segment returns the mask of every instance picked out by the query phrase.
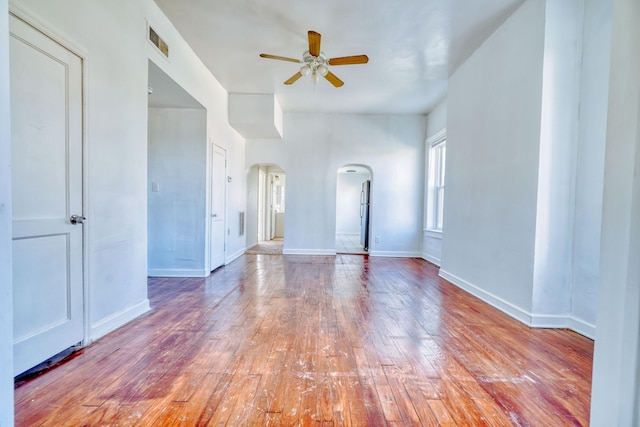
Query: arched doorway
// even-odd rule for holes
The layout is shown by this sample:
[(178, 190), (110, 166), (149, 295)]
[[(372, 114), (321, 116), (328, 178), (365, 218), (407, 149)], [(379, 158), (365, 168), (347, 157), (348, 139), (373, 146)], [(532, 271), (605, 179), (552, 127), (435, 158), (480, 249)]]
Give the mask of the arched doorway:
[(286, 173), (280, 166), (271, 164), (264, 164), (251, 166), (248, 175), (247, 240), (247, 253), (268, 254), (281, 254), (285, 235), (284, 220), (286, 209)]
[(367, 254), (369, 250), (370, 206), (371, 183), (372, 175), (371, 170), (368, 166), (362, 165), (349, 164), (338, 169), (337, 174), (336, 197), (336, 253), (359, 254)]

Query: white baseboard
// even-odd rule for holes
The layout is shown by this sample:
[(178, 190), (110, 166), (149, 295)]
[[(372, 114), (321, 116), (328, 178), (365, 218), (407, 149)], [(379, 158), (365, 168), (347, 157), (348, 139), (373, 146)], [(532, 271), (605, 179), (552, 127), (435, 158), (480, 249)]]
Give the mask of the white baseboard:
[(557, 315), (535, 314), (531, 314), (532, 321), (529, 326), (536, 328), (564, 328), (569, 329), (591, 339), (595, 339), (595, 326), (581, 319), (576, 318), (569, 315)]
[(225, 265), (230, 263), (232, 262), (243, 255), (246, 250), (246, 248), (243, 248), (230, 255), (228, 255), (225, 259)]
[(596, 328), (595, 324), (590, 323), (581, 319), (574, 317), (569, 317), (569, 329), (570, 329), (590, 339), (595, 340), (596, 334)]
[(553, 315), (532, 313), (484, 290), (448, 272), (441, 269), (438, 275), (453, 284), (494, 307), (515, 319), (533, 328), (564, 328), (572, 330), (591, 339), (595, 339), (595, 325), (590, 324), (580, 319), (567, 315)]
[(421, 258), (439, 267), (440, 267), (441, 263), (441, 262), (440, 258), (437, 258), (433, 256), (423, 252), (421, 255)]
[(530, 313), (531, 320), (529, 326), (536, 328), (562, 328), (566, 327), (570, 319), (568, 315), (563, 315), (541, 314)]
[(111, 315), (93, 324), (90, 329), (90, 339), (93, 341), (121, 327), (150, 310), (149, 300), (145, 298), (145, 300), (132, 307), (130, 307), (120, 312)]
[(148, 277), (208, 277), (210, 273), (205, 270), (195, 269), (148, 269)]
[(283, 249), (283, 254), (288, 255), (336, 255), (335, 249)]
[(386, 257), (407, 258), (421, 258), (422, 254), (420, 252), (398, 251), (369, 251), (369, 255), (375, 257)]
[(532, 317), (529, 312), (509, 302), (482, 289), (446, 271), (440, 269), (439, 276), (480, 299), (498, 309), (508, 315), (516, 319), (529, 326), (532, 324)]
[[(289, 255), (336, 255), (336, 250), (332, 249), (284, 249), (282, 254)], [(409, 258), (421, 258), (422, 254), (418, 252), (390, 251), (369, 251), (369, 255), (375, 257), (386, 257)]]

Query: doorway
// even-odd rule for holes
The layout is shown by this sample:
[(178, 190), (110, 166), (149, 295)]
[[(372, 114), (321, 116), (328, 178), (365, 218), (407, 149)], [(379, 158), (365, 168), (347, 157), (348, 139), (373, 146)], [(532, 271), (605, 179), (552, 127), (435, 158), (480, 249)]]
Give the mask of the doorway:
[(250, 169), (248, 178), (247, 239), (247, 254), (281, 254), (283, 249), (285, 233), (286, 195), (286, 172), (277, 165), (256, 165)]
[(335, 239), (336, 253), (349, 254), (369, 254), (370, 217), (371, 171), (367, 166), (359, 165), (346, 165), (338, 169), (337, 174), (336, 199), (336, 234)]
[[(208, 275), (209, 253), (207, 249), (210, 225), (208, 220), (207, 179), (208, 148), (207, 133), (207, 110), (157, 65), (149, 60), (148, 65), (148, 159), (147, 165), (148, 181), (147, 197), (148, 207), (148, 276), (203, 277)], [(223, 218), (223, 208), (219, 218)], [(221, 235), (224, 241), (224, 230)]]

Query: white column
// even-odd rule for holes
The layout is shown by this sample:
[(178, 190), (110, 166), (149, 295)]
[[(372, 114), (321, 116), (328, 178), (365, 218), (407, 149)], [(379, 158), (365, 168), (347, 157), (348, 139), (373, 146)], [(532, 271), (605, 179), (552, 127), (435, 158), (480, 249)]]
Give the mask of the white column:
[(583, 3), (579, 0), (547, 0), (545, 6), (544, 45), (544, 58), (542, 72), (542, 97), (539, 150), (534, 263), (531, 313), (533, 326), (561, 327), (570, 311), (571, 259), (573, 252), (573, 236), (575, 212), (576, 167), (581, 71), (583, 15)]
[(610, 87), (604, 189), (598, 306), (592, 390), (591, 422), (592, 426), (626, 426), (639, 425), (639, 371), (638, 354), (640, 339), (640, 112), (640, 52), (638, 48), (640, 37), (640, 3), (636, 0), (614, 0)]
[(11, 256), (11, 188), (10, 157), (9, 66), (8, 6), (7, 0), (0, 0), (0, 426), (13, 426), (13, 337), (12, 290), (11, 273), (12, 269)]

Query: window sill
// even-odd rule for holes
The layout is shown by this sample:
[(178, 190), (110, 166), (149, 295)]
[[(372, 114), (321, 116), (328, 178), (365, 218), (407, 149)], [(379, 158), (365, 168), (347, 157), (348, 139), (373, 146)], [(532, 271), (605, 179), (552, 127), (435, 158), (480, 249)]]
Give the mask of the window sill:
[(429, 237), (438, 239), (442, 239), (442, 231), (432, 230), (423, 230), (424, 235)]

